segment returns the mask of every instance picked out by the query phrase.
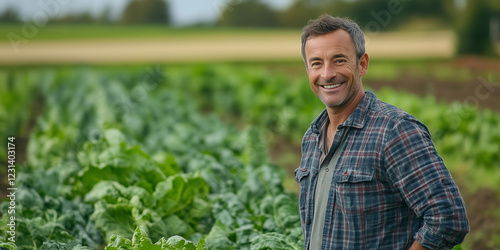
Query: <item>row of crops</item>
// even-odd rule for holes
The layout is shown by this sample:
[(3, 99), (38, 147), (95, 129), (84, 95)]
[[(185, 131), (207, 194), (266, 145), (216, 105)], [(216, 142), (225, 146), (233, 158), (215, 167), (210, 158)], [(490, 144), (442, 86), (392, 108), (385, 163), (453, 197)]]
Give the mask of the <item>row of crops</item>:
[[(44, 105), (30, 134), (26, 155), (26, 164), (17, 166), (16, 193), (16, 225), (15, 244), (18, 249), (81, 249), (85, 247), (96, 248), (106, 244), (108, 249), (132, 248), (147, 249), (180, 249), (206, 246), (211, 249), (230, 249), (269, 248), (296, 249), (301, 247), (301, 231), (295, 195), (284, 191), (282, 185), (283, 173), (281, 169), (266, 162), (265, 149), (258, 130), (250, 127), (242, 131), (222, 123), (217, 117), (200, 115), (190, 101), (182, 101), (180, 96), (165, 86), (155, 85), (166, 80), (162, 78), (143, 80), (149, 77), (163, 77), (157, 73), (140, 72), (136, 74), (104, 73), (91, 70), (71, 71), (35, 71), (4, 73), (2, 86), (9, 93), (22, 97), (30, 88), (32, 95), (25, 98), (36, 100), (35, 96), (40, 95), (43, 102), (27, 105), (25, 110), (19, 110), (23, 115), (32, 111), (33, 106)], [(16, 248), (8, 239), (12, 236), (2, 229), (2, 246), (12, 249)], [(2, 205), (2, 225), (8, 224), (7, 203)], [(146, 91), (140, 99), (137, 93), (139, 87)], [(26, 88), (16, 88), (20, 82)], [(27, 119), (21, 116), (16, 123)], [(23, 103), (21, 98), (13, 101)]]
[[(299, 142), (305, 130), (309, 127), (310, 123), (325, 106), (311, 93), (307, 77), (290, 79), (285, 75), (277, 75), (267, 71), (256, 72), (254, 68), (246, 68), (240, 69), (232, 66), (222, 67), (211, 67), (202, 65), (197, 67), (182, 68), (174, 71), (168, 77), (171, 81), (167, 82), (168, 87), (179, 91), (178, 95), (189, 92), (190, 101), (195, 102), (199, 110), (207, 109), (214, 110), (220, 114), (236, 117), (245, 124), (254, 124), (264, 129), (265, 137), (271, 140), (278, 133), (294, 141)], [(379, 99), (399, 107), (415, 116), (428, 126), (437, 149), (451, 170), (460, 170), (470, 183), (470, 188), (475, 188), (479, 185), (484, 185), (500, 190), (500, 135), (500, 115), (490, 110), (480, 110), (475, 106), (465, 102), (455, 102), (450, 104), (439, 102), (432, 96), (422, 97), (388, 88), (384, 88), (374, 92)], [(368, 85), (364, 89), (371, 89)]]
[[(21, 146), (23, 137), (27, 138), (25, 149), (17, 148), (17, 154), (25, 163), (16, 165), (15, 238), (4, 225), (0, 231), (0, 247), (11, 249), (79, 249), (96, 248), (119, 249), (302, 249), (302, 238), (296, 195), (283, 188), (284, 170), (270, 163), (266, 142), (278, 135), (298, 142), (311, 121), (323, 108), (310, 91), (306, 79), (291, 80), (286, 76), (248, 67), (199, 65), (180, 67), (145, 66), (122, 69), (73, 68), (4, 70), (0, 72), (0, 130), (3, 140), (13, 136)], [(377, 96), (412, 113), (429, 126), (438, 150), (451, 168), (460, 168), (466, 174), (479, 172), (490, 178), (492, 185), (499, 185), (494, 174), (500, 167), (500, 115), (489, 111), (481, 111), (458, 103), (450, 105), (436, 103), (433, 98), (422, 98), (389, 90), (376, 91)], [(6, 199), (1, 206), (1, 225), (10, 224), (9, 203)], [(0, 145), (0, 157), (6, 159), (6, 141)], [(228, 123), (223, 121), (229, 119), (238, 125)]]

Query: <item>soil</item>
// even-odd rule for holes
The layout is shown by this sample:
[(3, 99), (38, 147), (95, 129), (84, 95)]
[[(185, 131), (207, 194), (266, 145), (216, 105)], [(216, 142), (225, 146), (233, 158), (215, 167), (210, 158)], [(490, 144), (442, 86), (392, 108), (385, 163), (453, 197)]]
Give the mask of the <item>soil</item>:
[[(19, 135), (15, 137), (16, 153), (16, 172), (20, 172), (19, 168), (26, 160), (26, 153), (28, 142), (29, 136), (31, 131), (36, 124), (36, 120), (41, 113), (43, 109), (43, 99), (39, 95), (33, 103), (31, 113), (32, 115), (28, 121), (27, 125), (23, 127), (23, 129)], [(8, 193), (7, 188), (10, 187), (7, 182), (7, 178), (3, 176), (0, 180), (0, 199), (7, 197)], [(0, 215), (1, 217), (1, 210)]]
[[(496, 111), (500, 111), (500, 79), (494, 79), (493, 75), (484, 72), (500, 72), (500, 60), (486, 59), (481, 59), (474, 57), (464, 57), (456, 60), (452, 65), (453, 69), (459, 70), (464, 69), (470, 71), (472, 75), (476, 76), (472, 80), (464, 81), (445, 81), (434, 79), (427, 77), (423, 78), (413, 75), (403, 75), (400, 79), (387, 81), (387, 80), (382, 81), (372, 80), (366, 81), (367, 85), (376, 90), (383, 87), (387, 87), (412, 93), (422, 96), (430, 95), (435, 97), (438, 101), (449, 102), (460, 102), (466, 105), (473, 105), (482, 109), (486, 108)], [(439, 67), (438, 63), (433, 67)]]
[[(498, 237), (500, 234), (500, 216), (499, 211), (500, 203), (499, 194), (493, 190), (489, 189), (481, 189), (473, 193), (467, 192), (467, 188), (460, 187), (460, 183), (458, 184), (465, 202), (467, 210), (471, 232), (466, 239), (466, 244), (471, 249), (500, 249), (500, 243)], [(497, 238), (495, 243), (495, 237)]]
[(428, 80), (422, 80), (409, 77), (405, 77), (405, 80), (385, 81), (367, 81), (367, 84), (372, 88), (377, 90), (383, 87), (390, 87), (397, 90), (403, 90), (422, 96), (430, 95), (435, 96), (437, 100), (449, 103), (452, 102), (460, 102), (466, 105), (471, 105), (476, 106), (482, 109), (486, 108), (491, 110), (500, 111), (500, 84), (493, 84), (484, 78), (478, 79), (472, 82), (457, 82)]

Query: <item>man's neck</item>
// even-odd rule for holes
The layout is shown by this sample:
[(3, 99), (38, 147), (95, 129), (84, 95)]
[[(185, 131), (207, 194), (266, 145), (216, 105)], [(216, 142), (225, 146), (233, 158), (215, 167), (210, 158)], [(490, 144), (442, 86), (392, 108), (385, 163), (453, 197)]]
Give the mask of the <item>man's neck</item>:
[(340, 107), (327, 107), (327, 110), (329, 118), (330, 123), (329, 126), (329, 131), (335, 133), (337, 129), (338, 125), (344, 123), (347, 119), (357, 107), (362, 100), (365, 94), (363, 88), (360, 88), (358, 92), (354, 97), (351, 102), (345, 104), (347, 105)]

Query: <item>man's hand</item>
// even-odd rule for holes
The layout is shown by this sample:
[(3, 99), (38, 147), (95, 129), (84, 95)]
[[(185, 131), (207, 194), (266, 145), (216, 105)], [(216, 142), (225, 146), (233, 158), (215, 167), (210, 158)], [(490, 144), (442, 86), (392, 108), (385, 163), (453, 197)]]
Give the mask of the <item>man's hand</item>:
[(422, 244), (421, 246), (419, 242), (415, 240), (411, 247), (410, 246), (409, 250), (428, 250), (428, 249), (422, 246)]

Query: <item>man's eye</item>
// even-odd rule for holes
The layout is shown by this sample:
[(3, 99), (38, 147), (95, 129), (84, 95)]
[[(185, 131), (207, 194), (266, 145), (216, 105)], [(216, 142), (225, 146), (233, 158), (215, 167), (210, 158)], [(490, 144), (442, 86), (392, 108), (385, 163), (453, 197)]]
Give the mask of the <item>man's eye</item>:
[(339, 59), (338, 58), (337, 63), (344, 63), (347, 61), (343, 59)]
[(316, 67), (320, 65), (320, 63), (318, 62), (314, 62), (310, 65), (313, 67)]

